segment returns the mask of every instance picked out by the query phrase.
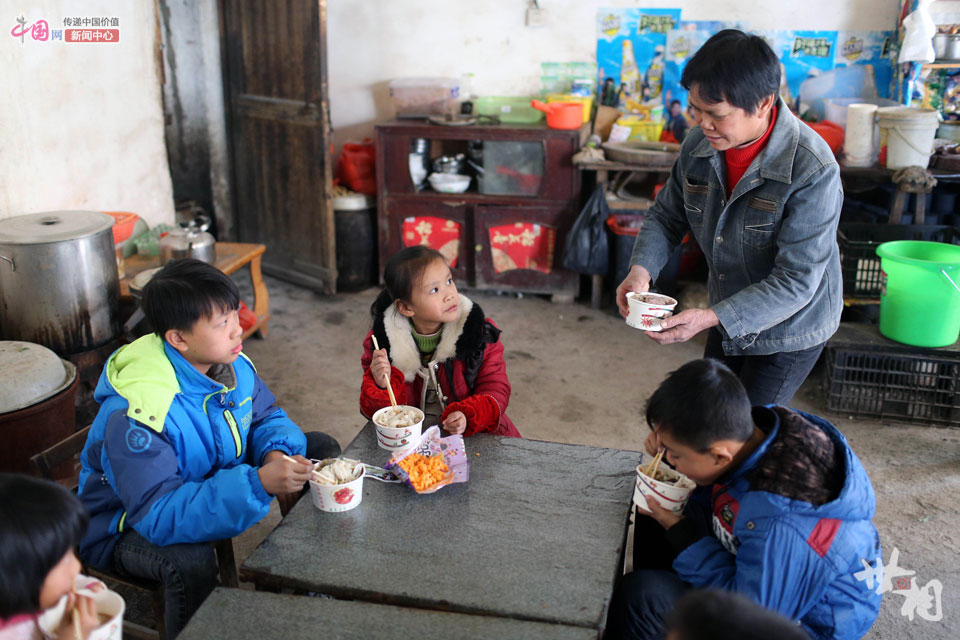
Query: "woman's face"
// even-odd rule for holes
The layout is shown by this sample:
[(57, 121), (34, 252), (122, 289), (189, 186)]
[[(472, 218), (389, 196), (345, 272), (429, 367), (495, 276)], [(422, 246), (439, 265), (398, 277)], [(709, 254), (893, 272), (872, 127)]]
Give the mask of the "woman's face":
[(57, 604), (62, 596), (69, 593), (73, 590), (75, 578), (80, 573), (81, 565), (73, 550), (71, 548), (48, 573), (41, 588), (39, 602), (41, 609), (47, 609)]
[(721, 151), (746, 145), (760, 138), (765, 132), (769, 124), (769, 115), (775, 98), (773, 94), (759, 104), (752, 114), (741, 108), (731, 105), (727, 102), (708, 103), (701, 97), (697, 85), (693, 85), (688, 96), (689, 105), (696, 122), (701, 128), (712, 148)]

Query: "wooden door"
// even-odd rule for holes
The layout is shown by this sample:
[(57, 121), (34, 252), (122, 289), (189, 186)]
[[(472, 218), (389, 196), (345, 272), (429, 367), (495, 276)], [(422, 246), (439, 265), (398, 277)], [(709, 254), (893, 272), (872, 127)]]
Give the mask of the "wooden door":
[(263, 243), (267, 248), (263, 258), (263, 270), (271, 275), (328, 293), (336, 291), (336, 257), (331, 185), (329, 108), (326, 65), (326, 0), (220, 0), (222, 45), (238, 236), (241, 241)]

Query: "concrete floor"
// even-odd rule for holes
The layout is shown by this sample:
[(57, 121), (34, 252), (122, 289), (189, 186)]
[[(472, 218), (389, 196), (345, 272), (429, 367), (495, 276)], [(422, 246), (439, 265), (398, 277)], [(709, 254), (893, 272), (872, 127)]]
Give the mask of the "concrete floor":
[[(702, 354), (702, 341), (661, 347), (624, 323), (611, 309), (593, 310), (582, 304), (556, 305), (541, 297), (468, 293), (500, 327), (513, 394), (507, 412), (526, 438), (635, 450), (641, 449), (647, 430), (642, 417), (644, 402), (667, 372)], [(900, 612), (906, 597), (887, 592), (878, 621), (866, 638), (880, 639), (907, 638), (954, 639), (960, 636), (960, 436), (960, 430), (872, 422), (827, 414), (820, 388), (820, 372), (816, 370), (795, 398), (793, 406), (826, 416), (844, 432), (869, 473), (877, 495), (876, 525), (880, 532), (887, 564), (895, 547), (899, 550), (899, 567), (915, 571), (917, 586), (922, 589), (934, 578), (942, 583), (942, 621), (928, 621), (916, 614), (912, 621)], [(332, 434), (346, 447), (365, 422), (358, 409), (361, 342), (370, 325), (369, 307), (377, 290), (327, 297), (268, 278), (272, 318), (267, 339), (249, 339), (243, 348), (290, 416), (306, 430), (320, 429)], [(237, 541), (239, 562), (280, 520), (275, 504), (270, 516)]]

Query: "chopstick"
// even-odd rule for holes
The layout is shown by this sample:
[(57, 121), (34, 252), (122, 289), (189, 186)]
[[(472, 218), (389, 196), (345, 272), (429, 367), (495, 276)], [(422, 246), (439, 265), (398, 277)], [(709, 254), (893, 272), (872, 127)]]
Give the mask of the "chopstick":
[(651, 462), (644, 474), (653, 479), (665, 451), (665, 449), (661, 448)]
[(76, 605), (72, 612), (73, 623), (74, 631), (77, 640), (83, 640), (82, 630), (78, 611), (79, 607), (79, 599)]
[[(389, 375), (385, 375), (384, 377), (386, 385), (390, 399), (393, 408), (397, 408), (398, 405), (396, 401), (395, 396), (390, 383)], [(380, 350), (376, 336), (372, 335), (372, 339), (375, 350)]]

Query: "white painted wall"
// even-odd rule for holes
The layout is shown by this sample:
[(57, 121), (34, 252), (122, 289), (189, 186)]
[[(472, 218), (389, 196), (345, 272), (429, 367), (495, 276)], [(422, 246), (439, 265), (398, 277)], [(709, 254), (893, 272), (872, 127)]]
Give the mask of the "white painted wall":
[(332, 125), (337, 149), (345, 141), (372, 135), (374, 123), (394, 117), (386, 84), (393, 78), (415, 76), (458, 76), (470, 72), (475, 74), (473, 92), (479, 95), (529, 95), (539, 91), (540, 62), (593, 61), (596, 55), (596, 13), (602, 7), (682, 8), (684, 19), (740, 21), (755, 29), (894, 29), (899, 0), (654, 0), (629, 1), (619, 0), (538, 0), (549, 15), (546, 27), (529, 28), (524, 25), (527, 0), (485, 0), (473, 3), (445, 0), (328, 0), (328, 68)]
[[(17, 2), (6, 0), (0, 15), (0, 67), (3, 84), (0, 107), (0, 218), (48, 210), (73, 209), (134, 211), (152, 225), (174, 222), (174, 206), (164, 136), (159, 77), (154, 55), (157, 24), (154, 2), (118, 2), (106, 0), (33, 0)], [(10, 35), (19, 14), (30, 24), (43, 18), (52, 29), (63, 29), (64, 17), (118, 17), (120, 42), (109, 44), (52, 42), (35, 42), (28, 34), (24, 42)]]

